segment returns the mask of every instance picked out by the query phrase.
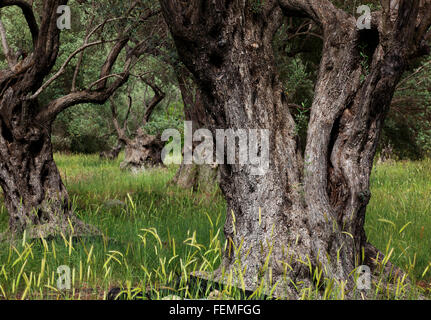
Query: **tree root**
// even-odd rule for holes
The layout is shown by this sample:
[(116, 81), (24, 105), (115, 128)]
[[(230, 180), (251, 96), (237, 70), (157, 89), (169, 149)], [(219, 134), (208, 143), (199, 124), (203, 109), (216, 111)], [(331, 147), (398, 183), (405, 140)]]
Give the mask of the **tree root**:
[[(302, 299), (304, 292), (313, 292), (313, 299), (322, 299), (324, 295), (323, 293), (330, 283), (339, 287), (337, 290), (343, 286), (344, 293), (338, 297), (331, 297), (331, 299), (365, 300), (376, 299), (411, 299), (413, 295), (415, 299), (424, 299), (424, 295), (420, 292), (412, 282), (407, 273), (386, 259), (383, 253), (368, 242), (364, 248), (365, 258), (363, 264), (369, 267), (371, 272), (370, 277), (370, 282), (371, 288), (362, 290), (354, 281), (353, 270), (349, 278), (342, 281), (331, 279), (327, 279), (321, 280), (316, 290), (316, 282), (312, 275), (308, 272), (303, 271), (292, 272), (286, 277), (281, 276), (273, 277), (270, 285), (266, 285), (266, 287), (259, 296), (281, 299)], [(218, 283), (221, 285), (234, 287), (240, 290), (244, 289), (248, 292), (255, 292), (261, 283), (257, 283), (253, 286), (247, 285), (244, 288), (240, 277), (235, 271), (232, 273), (233, 277), (229, 278), (227, 268), (223, 272), (221, 267), (213, 272), (194, 272), (190, 276)], [(278, 281), (277, 288), (272, 284)], [(289, 276), (293, 277), (291, 282)], [(283, 278), (289, 279), (284, 281)]]

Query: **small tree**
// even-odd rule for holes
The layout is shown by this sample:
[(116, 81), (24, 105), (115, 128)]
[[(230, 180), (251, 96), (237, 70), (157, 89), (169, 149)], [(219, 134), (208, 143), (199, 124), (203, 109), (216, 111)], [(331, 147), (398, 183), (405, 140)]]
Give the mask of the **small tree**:
[(113, 124), (118, 136), (118, 143), (125, 146), (125, 160), (119, 165), (123, 169), (131, 169), (132, 171), (139, 172), (145, 169), (145, 167), (150, 167), (162, 164), (161, 153), (164, 145), (159, 135), (154, 136), (145, 133), (142, 127), (149, 122), (151, 116), (156, 108), (165, 97), (165, 93), (156, 85), (154, 81), (145, 78), (141, 76), (142, 81), (152, 88), (154, 95), (149, 103), (144, 101), (146, 108), (143, 117), (137, 116), (141, 119), (138, 123), (136, 131), (129, 137), (128, 132), (130, 128), (128, 128), (129, 118), (132, 112), (133, 100), (129, 90), (128, 97), (128, 105), (126, 115), (121, 125), (120, 123), (117, 106), (113, 96), (110, 101)]

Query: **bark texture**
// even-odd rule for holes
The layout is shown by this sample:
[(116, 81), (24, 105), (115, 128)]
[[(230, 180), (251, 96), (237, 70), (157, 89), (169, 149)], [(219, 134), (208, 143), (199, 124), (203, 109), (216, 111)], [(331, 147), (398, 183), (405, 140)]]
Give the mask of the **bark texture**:
[[(192, 122), (192, 129), (191, 136), (197, 130), (205, 127), (205, 110), (202, 99), (202, 94), (199, 87), (196, 86), (193, 77), (184, 65), (177, 64), (174, 67), (183, 102), (184, 108), (185, 121)], [(172, 183), (184, 189), (199, 190), (207, 194), (211, 194), (217, 191), (220, 180), (219, 169), (219, 165), (208, 165), (186, 164), (182, 162), (177, 172), (172, 181)], [(193, 152), (196, 142), (189, 151)], [(184, 154), (188, 150), (183, 150)]]
[(143, 172), (147, 168), (163, 165), (161, 155), (164, 144), (161, 140), (160, 136), (155, 136), (146, 134), (143, 130), (139, 128), (134, 139), (129, 141), (126, 145), (125, 150), (125, 157), (124, 161), (120, 164), (120, 168), (130, 170), (137, 174)]
[[(270, 129), (270, 168), (264, 176), (254, 176), (250, 174), (251, 165), (225, 165), (221, 167), (221, 187), (228, 206), (225, 234), (229, 244), (221, 267), (239, 280), (238, 272), (243, 274), (246, 289), (253, 290), (263, 282), (270, 286), (278, 284), (277, 294), (297, 298), (301, 285), (309, 286), (313, 284), (313, 271), (322, 272), (324, 277), (353, 286), (352, 272), (358, 265), (367, 264), (374, 269), (377, 250), (367, 243), (364, 226), (366, 208), (370, 198), (369, 179), (378, 140), (395, 88), (410, 58), (425, 53), (427, 32), (431, 22), (431, 1), (398, 1), (398, 6), (391, 6), (389, 1), (382, 1), (384, 11), (373, 13), (371, 30), (358, 30), (355, 18), (334, 6), (328, 1), (281, 0), (260, 2), (258, 7), (251, 1), (190, 1), (186, 3), (170, 0), (161, 0), (162, 9), (175, 41), (181, 59), (197, 80), (205, 108), (205, 123), (213, 129), (219, 128)], [(298, 147), (295, 124), (277, 76), (272, 47), (272, 39), (284, 16), (309, 18), (322, 27), (324, 47), (309, 125), (304, 160)], [(360, 52), (363, 43), (367, 46), (368, 58), (365, 62)]]
[[(15, 124), (11, 130), (2, 117), (1, 121), (0, 150), (0, 184), (3, 190), (5, 204), (10, 216), (9, 221), (10, 230), (12, 234), (19, 234), (26, 230), (28, 238), (59, 236), (60, 234), (91, 235), (99, 234), (96, 229), (86, 225), (77, 219), (72, 212), (67, 191), (63, 184), (58, 170), (53, 159), (50, 136), (50, 126), (42, 127), (32, 122), (25, 126)], [(8, 102), (3, 99), (1, 105)]]

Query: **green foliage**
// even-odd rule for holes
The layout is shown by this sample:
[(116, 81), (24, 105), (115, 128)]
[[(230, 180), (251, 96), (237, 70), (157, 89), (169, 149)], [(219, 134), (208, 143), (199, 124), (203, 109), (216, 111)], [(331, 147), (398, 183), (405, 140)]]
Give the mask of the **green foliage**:
[[(295, 117), (296, 127), (296, 133), (299, 137), (303, 137), (305, 138), (307, 134), (307, 130), (309, 119), (309, 109), (303, 102), (301, 105), (296, 108), (296, 112), (297, 112)], [(305, 140), (302, 141), (305, 142)]]
[[(21, 27), (26, 24), (25, 18), (18, 7), (12, 6), (13, 7), (2, 8), (0, 12), (1, 14), (0, 16), (6, 31), (6, 38), (10, 48), (16, 53), (19, 49), (26, 53), (30, 52), (32, 48), (31, 34), (28, 28)], [(0, 71), (8, 67), (6, 58), (2, 48), (0, 51)]]
[(93, 105), (83, 104), (67, 110), (59, 115), (53, 127), (52, 143), (55, 151), (68, 151), (76, 153), (97, 153), (107, 149), (116, 142), (112, 131), (106, 122), (107, 115), (100, 111), (103, 107), (108, 112), (108, 108), (101, 106), (96, 107)]
[(276, 62), (281, 83), (282, 83), (285, 95), (291, 107), (290, 110), (296, 122), (296, 130), (302, 145), (304, 147), (307, 133), (309, 114), (314, 95), (314, 84), (317, 78), (317, 72), (320, 59), (321, 45), (321, 40), (314, 37), (308, 38), (300, 36), (290, 39), (289, 35), (294, 29), (299, 27), (300, 21), (295, 20), (292, 25), (284, 24), (277, 33), (273, 42)]
[(362, 1), (354, 0), (355, 1), (349, 0), (332, 0), (332, 3), (336, 6), (355, 16), (357, 16), (357, 8), (362, 5), (366, 5), (370, 7), (371, 11), (375, 11), (381, 9), (381, 7), (380, 0), (360, 0)]
[[(395, 94), (390, 111), (383, 128), (379, 150), (386, 146), (391, 145), (394, 152), (393, 157), (397, 159), (419, 159), (431, 153), (431, 70), (430, 55), (413, 63), (402, 79), (399, 87)], [(276, 35), (273, 44), (278, 71), (288, 101), (291, 106), (291, 112), (296, 122), (296, 130), (302, 145), (305, 144), (309, 113), (314, 96), (314, 85), (317, 79), (322, 47), (322, 41), (318, 37), (301, 35), (294, 36), (301, 24), (301, 20), (293, 19), (290, 24), (284, 23)], [(373, 55), (377, 39), (375, 34), (364, 31), (361, 37), (358, 47), (359, 60), (363, 70), (361, 81), (363, 82), (369, 73), (371, 60)], [(345, 1), (333, 1), (340, 7), (348, 11), (355, 10), (359, 4)], [(372, 10), (378, 9), (377, 4), (371, 1), (360, 4), (370, 4)]]
[(361, 82), (363, 82), (364, 81), (366, 76), (368, 76), (369, 72), (370, 64), (370, 60), (371, 58), (368, 53), (367, 54), (369, 44), (367, 43), (363, 43), (359, 45), (360, 63), (362, 67)]
[(381, 146), (391, 144), (394, 148), (396, 158), (401, 159), (416, 159), (431, 155), (431, 55), (423, 59), (416, 61), (406, 73), (400, 83), (398, 89), (395, 93), (390, 112), (385, 122)]
[[(98, 31), (94, 33), (89, 42), (115, 39), (119, 31), (125, 29), (137, 20), (140, 14), (149, 8), (156, 10), (160, 9), (158, 1), (140, 0), (128, 19), (117, 19), (129, 11), (129, 6), (120, 0), (84, 1), (71, 0), (67, 3), (71, 9), (71, 30), (63, 30), (60, 35), (61, 39), (60, 49), (56, 63), (51, 73), (45, 81), (59, 70), (69, 56), (77, 49), (83, 45), (86, 34), (96, 26), (108, 19)], [(109, 105), (101, 106), (85, 104), (80, 106), (75, 106), (59, 115), (54, 123), (52, 140), (55, 150), (89, 153), (98, 152), (104, 150), (117, 141), (113, 130)], [(20, 49), (27, 53), (32, 50), (31, 36), (19, 7), (13, 6), (1, 10), (1, 17), (7, 31), (8, 41), (12, 49), (16, 51)], [(101, 68), (113, 43), (108, 42), (101, 45), (93, 46), (85, 50), (82, 56), (82, 62), (76, 82), (76, 89), (80, 90), (86, 88), (92, 83), (99, 78)], [(161, 105), (164, 111), (166, 105), (171, 104), (179, 100), (176, 88), (172, 84), (172, 72), (167, 65), (162, 63), (157, 58), (145, 57), (133, 70), (134, 74), (141, 74), (156, 79), (160, 86), (166, 88), (166, 93), (172, 100), (165, 102)], [(39, 103), (42, 107), (46, 106), (49, 102), (70, 92), (76, 65), (81, 54), (77, 54), (70, 62), (61, 76), (39, 96)], [(157, 28), (160, 17), (154, 17), (145, 22), (139, 22), (139, 27), (133, 27), (129, 34), (139, 40), (144, 39), (148, 50), (156, 47), (169, 40), (163, 28)], [(146, 86), (138, 83), (133, 90), (134, 103), (138, 114), (145, 112), (145, 102), (149, 102), (149, 96), (145, 95)], [(124, 116), (127, 106), (126, 98), (127, 94), (125, 90), (120, 90), (116, 97), (119, 102), (119, 113)], [(159, 124), (154, 124), (150, 129), (155, 131), (169, 124), (170, 116), (164, 117), (161, 112), (157, 117)], [(125, 54), (124, 49), (117, 62), (113, 67), (112, 73), (121, 73)], [(38, 20), (42, 9), (42, 1), (34, 1), (33, 5)], [(139, 120), (137, 115), (131, 122), (131, 132), (137, 128)], [(2, 56), (0, 68), (7, 67), (4, 57)], [(141, 80), (134, 77), (129, 82), (137, 83)], [(132, 42), (128, 43), (132, 47), (137, 44)], [(175, 55), (171, 52), (166, 52), (167, 48), (163, 53)], [(112, 82), (115, 78), (109, 78), (108, 83)]]
[(153, 116), (151, 121), (148, 123), (143, 127), (147, 133), (153, 135), (157, 135), (162, 134), (164, 130), (169, 129), (175, 129), (182, 133), (183, 133), (184, 129), (184, 122), (185, 121), (180, 118), (174, 117), (167, 117), (164, 115), (159, 114)]
[(282, 71), (287, 73), (285, 77), (286, 77), (285, 88), (286, 86), (286, 93), (291, 101), (298, 104), (305, 105), (311, 105), (313, 96), (313, 83), (311, 75), (307, 70), (306, 64), (299, 58), (292, 58), (289, 62), (284, 68), (286, 69)]

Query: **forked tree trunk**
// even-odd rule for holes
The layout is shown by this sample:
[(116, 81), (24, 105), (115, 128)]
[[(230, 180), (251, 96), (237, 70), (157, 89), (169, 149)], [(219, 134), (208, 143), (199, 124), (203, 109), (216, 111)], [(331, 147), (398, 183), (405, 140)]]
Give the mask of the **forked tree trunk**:
[[(228, 244), (222, 265), (215, 277), (231, 272), (238, 282), (243, 278), (245, 287), (252, 291), (263, 282), (267, 289), (277, 283), (277, 294), (298, 297), (298, 288), (313, 285), (313, 273), (322, 271), (323, 278), (346, 282), (349, 288), (353, 287), (352, 274), (357, 265), (367, 264), (374, 269), (377, 250), (367, 243), (364, 227), (366, 207), (370, 199), (369, 178), (380, 132), (396, 86), (412, 53), (418, 50), (415, 23), (420, 20), (418, 2), (403, 1), (399, 13), (387, 11), (375, 16), (373, 30), (359, 31), (355, 18), (334, 7), (329, 1), (264, 1), (257, 10), (249, 1), (182, 2), (162, 0), (162, 8), (182, 60), (195, 76), (202, 91), (206, 110), (206, 123), (215, 128), (270, 129), (270, 146), (259, 145), (270, 150), (270, 168), (264, 176), (251, 175), (252, 165), (222, 165), (221, 170), (221, 187), (228, 206), (225, 233)], [(309, 126), (304, 161), (298, 146), (295, 125), (277, 75), (272, 48), (272, 38), (282, 21), (283, 15), (310, 17), (323, 28), (324, 46)], [(365, 42), (369, 47), (369, 61), (361, 60), (360, 48)]]

